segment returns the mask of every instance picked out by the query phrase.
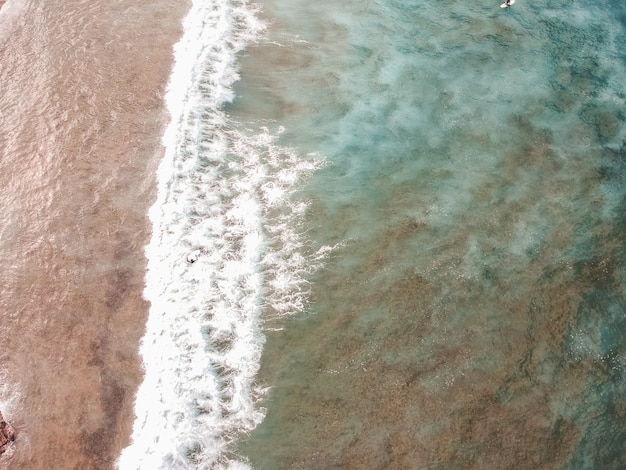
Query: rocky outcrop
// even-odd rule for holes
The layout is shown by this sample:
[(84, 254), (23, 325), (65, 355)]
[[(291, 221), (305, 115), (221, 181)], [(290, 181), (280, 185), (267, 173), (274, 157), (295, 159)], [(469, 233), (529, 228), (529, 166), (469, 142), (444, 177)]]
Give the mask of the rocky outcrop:
[(15, 432), (12, 426), (4, 420), (1, 411), (0, 413), (0, 454), (4, 453), (7, 447), (11, 442), (15, 440)]

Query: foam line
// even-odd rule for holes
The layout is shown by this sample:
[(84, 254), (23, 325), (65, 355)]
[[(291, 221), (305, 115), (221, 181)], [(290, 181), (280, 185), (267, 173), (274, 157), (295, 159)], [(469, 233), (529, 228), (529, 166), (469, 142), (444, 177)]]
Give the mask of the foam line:
[(184, 24), (184, 36), (175, 48), (175, 64), (165, 100), (172, 120), (164, 136), (165, 156), (158, 170), (158, 197), (149, 214), (154, 231), (146, 250), (148, 265), (144, 296), (152, 303), (141, 348), (146, 377), (137, 394), (131, 446), (124, 449), (117, 463), (121, 469), (194, 468), (245, 468), (246, 464), (227, 459), (227, 447), (239, 434), (255, 427), (264, 416), (256, 404), (265, 391), (254, 384), (264, 341), (261, 329), (261, 315), (265, 308), (282, 316), (304, 307), (306, 294), (304, 277), (325, 252), (306, 254), (299, 230), (302, 204), (288, 203), (295, 184), (320, 164), (315, 156), (300, 157), (291, 150), (279, 147), (267, 129), (244, 133), (223, 113), (222, 105), (233, 98), (232, 85), (238, 78), (236, 54), (262, 34), (263, 28), (247, 1), (218, 1), (194, 2)]

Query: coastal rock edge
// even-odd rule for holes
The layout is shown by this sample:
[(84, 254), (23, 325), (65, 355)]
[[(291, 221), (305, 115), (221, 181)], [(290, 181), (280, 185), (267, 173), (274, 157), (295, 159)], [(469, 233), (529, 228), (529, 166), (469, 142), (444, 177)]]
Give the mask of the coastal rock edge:
[(4, 420), (2, 413), (0, 411), (0, 455), (6, 451), (8, 445), (15, 440), (15, 432), (12, 426)]

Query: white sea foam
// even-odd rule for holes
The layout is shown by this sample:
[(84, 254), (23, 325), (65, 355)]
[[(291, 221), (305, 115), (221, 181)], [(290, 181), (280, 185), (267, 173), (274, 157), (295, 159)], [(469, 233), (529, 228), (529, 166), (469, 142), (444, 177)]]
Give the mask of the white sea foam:
[(289, 149), (281, 148), (267, 129), (243, 132), (220, 108), (233, 97), (231, 86), (238, 79), (235, 54), (262, 34), (263, 28), (247, 1), (212, 0), (207, 2), (195, 1), (184, 23), (184, 36), (174, 50), (176, 61), (166, 99), (172, 119), (164, 137), (166, 153), (158, 171), (158, 199), (149, 212), (154, 232), (147, 248), (148, 266), (145, 295), (151, 304), (146, 333), (141, 346), (146, 378), (138, 391), (135, 408), (136, 416), (131, 445), (122, 451), (118, 464), (121, 469), (196, 468), (246, 468), (246, 464), (228, 456), (228, 445), (241, 433), (252, 429), (264, 416), (256, 404), (264, 391), (253, 383), (262, 351), (261, 312), (265, 309), (282, 316), (304, 307), (306, 294), (304, 277), (325, 253), (307, 253), (300, 233), (299, 222), (304, 206), (288, 202), (297, 182), (319, 165), (315, 156), (299, 156)]

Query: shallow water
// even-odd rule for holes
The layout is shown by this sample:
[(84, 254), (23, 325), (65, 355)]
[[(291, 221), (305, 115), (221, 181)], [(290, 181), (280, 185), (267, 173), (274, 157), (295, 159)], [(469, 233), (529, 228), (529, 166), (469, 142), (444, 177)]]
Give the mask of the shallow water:
[(149, 232), (146, 212), (154, 196), (154, 172), (163, 151), (159, 142), (166, 120), (162, 98), (172, 62), (172, 46), (180, 34), (184, 5), (170, 5), (163, 2), (59, 2), (10, 0), (0, 11), (0, 123), (0, 214), (0, 409), (17, 431), (17, 439), (8, 452), (0, 456), (0, 467), (21, 469), (110, 468), (130, 437), (134, 396), (142, 375), (137, 348), (145, 327), (148, 306), (142, 298), (146, 262), (143, 251)]
[(624, 112), (624, 6), (575, 1), (555, 7), (543, 2), (520, 2), (505, 11), (493, 3), (371, 1), (335, 3), (265, 2), (263, 15), (272, 19), (267, 41), (247, 50), (231, 113), (238, 120), (286, 127), (279, 142), (303, 155), (315, 153), (327, 162), (294, 197), (308, 203), (305, 219), (309, 247), (336, 246), (325, 267), (310, 276), (311, 302), (307, 311), (287, 319), (266, 321), (266, 339), (259, 381), (268, 387), (265, 419), (237, 449), (256, 468), (622, 468), (626, 462), (625, 436), (619, 424), (625, 413), (624, 389), (625, 343), (623, 218), (625, 137)]

